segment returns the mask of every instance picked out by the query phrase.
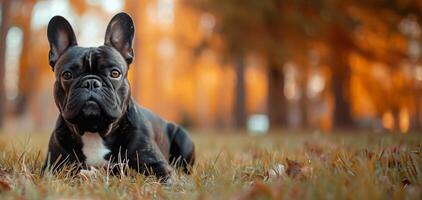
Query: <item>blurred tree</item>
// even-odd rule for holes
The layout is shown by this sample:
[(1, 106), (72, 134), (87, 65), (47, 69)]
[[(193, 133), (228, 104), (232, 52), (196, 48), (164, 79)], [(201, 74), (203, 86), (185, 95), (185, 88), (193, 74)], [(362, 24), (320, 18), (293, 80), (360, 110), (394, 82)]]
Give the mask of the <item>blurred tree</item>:
[[(351, 67), (349, 63), (349, 55), (354, 46), (353, 41), (352, 34), (357, 25), (356, 21), (351, 17), (347, 11), (348, 6), (352, 4), (352, 1), (326, 0), (321, 0), (315, 1), (310, 6), (313, 10), (310, 15), (305, 16), (307, 19), (305, 30), (311, 26), (311, 35), (314, 39), (322, 41), (328, 48), (330, 50), (329, 57), (326, 61), (326, 63), (331, 69), (331, 89), (334, 101), (334, 108), (332, 116), (332, 121), (334, 128), (350, 128), (354, 126), (351, 109), (350, 89), (351, 71)], [(308, 24), (312, 22), (312, 26)]]
[[(284, 74), (283, 67), (285, 55), (285, 47), (282, 30), (282, 2), (278, 1), (270, 1), (248, 0), (241, 3), (235, 0), (223, 1), (197, 0), (192, 0), (187, 2), (205, 12), (211, 13), (217, 18), (216, 33), (222, 38), (224, 45), (224, 50), (219, 53), (225, 56), (225, 60), (230, 60), (234, 67), (236, 76), (235, 98), (234, 107), (235, 126), (238, 128), (244, 128), (247, 114), (245, 108), (246, 95), (244, 79), (245, 57), (248, 53), (257, 52), (263, 55), (268, 61), (268, 101), (267, 108), (271, 124), (271, 128), (285, 126), (286, 118), (286, 112), (285, 107), (286, 103), (286, 99), (283, 92), (284, 86)], [(204, 43), (200, 43), (201, 48)]]
[(18, 115), (22, 115), (26, 109), (31, 93), (36, 85), (31, 81), (31, 77), (35, 76), (36, 67), (31, 60), (33, 60), (31, 53), (33, 51), (31, 45), (33, 32), (32, 34), (31, 29), (31, 21), (32, 13), (36, 0), (24, 0), (19, 1), (13, 1), (17, 7), (22, 9), (19, 11), (15, 11), (14, 22), (12, 23), (21, 28), (23, 33), (22, 48), (19, 65), (18, 95), (15, 101), (15, 107), (14, 112)]
[[(351, 10), (352, 15), (358, 19), (363, 26), (360, 32), (368, 37), (376, 37), (377, 43), (367, 41), (362, 39), (366, 37), (358, 37), (358, 46), (360, 55), (365, 58), (385, 65), (390, 73), (390, 77), (393, 84), (389, 91), (380, 92), (380, 88), (385, 88), (383, 83), (378, 83), (379, 87), (374, 88), (372, 84), (367, 85), (373, 97), (374, 103), (381, 114), (391, 112), (393, 118), (394, 130), (400, 131), (400, 117), (402, 109), (413, 109), (413, 128), (417, 129), (421, 129), (421, 113), (420, 109), (421, 99), (420, 100), (421, 89), (416, 76), (411, 72), (417, 72), (415, 67), (421, 62), (421, 45), (418, 41), (421, 39), (422, 7), (422, 2), (416, 0), (374, 1), (360, 1)], [(403, 63), (410, 67), (407, 71), (411, 73), (406, 77), (402, 71), (407, 67), (403, 67)], [(414, 97), (414, 104), (409, 98)], [(380, 48), (380, 40), (384, 46)], [(373, 10), (379, 11), (375, 14)]]
[[(245, 99), (246, 95), (244, 78), (245, 74), (245, 58), (247, 51), (250, 47), (250, 32), (253, 27), (248, 19), (250, 19), (249, 15), (257, 11), (248, 3), (251, 2), (239, 4), (235, 1), (221, 1), (199, 0), (187, 2), (199, 9), (213, 14), (217, 18), (216, 32), (221, 37), (224, 42), (224, 47), (222, 55), (224, 55), (223, 62), (232, 62), (236, 73), (235, 95), (233, 116), (236, 128), (245, 128), (246, 122), (246, 112)], [(204, 49), (203, 45), (208, 45), (202, 42), (196, 50)]]
[(5, 78), (5, 57), (6, 51), (5, 53), (6, 45), (6, 39), (7, 33), (9, 29), (9, 18), (8, 16), (10, 11), (11, 5), (11, 0), (3, 0), (1, 3), (1, 17), (0, 38), (0, 128), (2, 128), (4, 124), (5, 113), (6, 107), (6, 99)]
[(267, 74), (268, 83), (267, 100), (267, 111), (269, 118), (271, 128), (278, 128), (285, 127), (287, 122), (287, 100), (284, 92), (285, 84), (285, 75), (283, 67), (286, 57), (286, 46), (288, 46), (286, 39), (287, 31), (283, 17), (284, 11), (283, 12), (284, 7), (281, 1), (268, 1), (269, 3), (263, 6), (262, 16), (263, 30), (260, 35), (255, 36), (258, 41), (258, 45), (256, 49), (262, 53), (268, 59)]
[(335, 105), (333, 113), (333, 124), (335, 128), (349, 128), (353, 127), (353, 123), (351, 109), (350, 88), (351, 72), (350, 65), (348, 59), (351, 49), (352, 43), (352, 39), (350, 35), (352, 27), (348, 26), (343, 26), (335, 22), (329, 28), (327, 35), (327, 43), (330, 47), (331, 51), (330, 64), (329, 64), (332, 69), (331, 86), (333, 94)]
[[(355, 126), (352, 114), (352, 100), (350, 94), (350, 84), (352, 75), (349, 57), (352, 51), (356, 51), (363, 52), (355, 43), (354, 33), (361, 23), (351, 14), (350, 9), (359, 4), (354, 1), (328, 0), (317, 0), (315, 1), (298, 1), (303, 12), (297, 12), (298, 18), (302, 19), (302, 23), (296, 23), (308, 37), (304, 37), (307, 43), (311, 43), (321, 42), (326, 46), (329, 51), (328, 57), (322, 60), (323, 64), (327, 65), (331, 68), (330, 86), (334, 104), (332, 116), (332, 121), (334, 128), (352, 128)], [(363, 2), (358, 6), (364, 6)]]

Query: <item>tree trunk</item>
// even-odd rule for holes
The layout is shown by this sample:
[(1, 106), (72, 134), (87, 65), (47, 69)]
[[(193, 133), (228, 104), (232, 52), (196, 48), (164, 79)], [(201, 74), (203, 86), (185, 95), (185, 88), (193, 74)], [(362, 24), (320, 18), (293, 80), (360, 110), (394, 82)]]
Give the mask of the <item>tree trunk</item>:
[(344, 54), (343, 55), (335, 56), (333, 60), (335, 60), (332, 67), (333, 71), (332, 72), (332, 81), (331, 85), (335, 104), (334, 108), (333, 117), (333, 122), (334, 128), (338, 128), (343, 129), (351, 128), (353, 124), (351, 113), (350, 93), (350, 66), (348, 66), (347, 61)]
[(309, 123), (308, 122), (308, 106), (307, 87), (307, 75), (305, 71), (302, 71), (302, 79), (300, 82), (301, 93), (300, 102), (301, 120), (301, 128), (305, 128), (304, 129), (308, 128)]
[(330, 61), (331, 72), (331, 86), (332, 92), (334, 99), (334, 109), (332, 117), (333, 117), (332, 121), (334, 128), (339, 129), (347, 129), (353, 127), (353, 121), (351, 113), (350, 92), (351, 70), (350, 66), (348, 63), (348, 58), (350, 50), (353, 45), (353, 41), (350, 37), (350, 33), (346, 30), (340, 25), (335, 23), (329, 29), (327, 37), (327, 43), (332, 51)]
[(267, 106), (269, 119), (271, 128), (282, 128), (286, 126), (286, 112), (287, 114), (286, 105), (287, 101), (284, 94), (284, 74), (283, 69), (277, 67), (272, 65), (270, 65), (267, 72), (268, 74), (268, 83)]
[(246, 98), (245, 77), (245, 68), (244, 57), (242, 56), (236, 56), (235, 61), (235, 72), (236, 76), (235, 95), (234, 115), (234, 119), (235, 127), (239, 129), (244, 129), (246, 125)]
[(420, 90), (416, 89), (414, 89), (415, 95), (415, 108), (414, 125), (414, 130), (419, 131), (421, 130), (421, 97)]
[(396, 107), (393, 107), (392, 111), (393, 119), (393, 132), (395, 133), (399, 133), (401, 132), (400, 123), (400, 109)]
[(27, 1), (24, 6), (26, 6), (31, 12), (26, 16), (24, 16), (20, 25), (23, 33), (22, 44), (22, 49), (20, 61), (19, 71), (18, 94), (16, 101), (14, 112), (17, 116), (23, 115), (26, 110), (29, 101), (31, 97), (32, 93), (36, 87), (36, 83), (32, 82), (31, 79), (36, 74), (36, 69), (32, 66), (31, 61), (32, 57), (31, 56), (31, 38), (32, 36), (30, 28), (31, 24), (31, 19), (33, 7), (36, 1)]
[(4, 81), (5, 75), (5, 64), (6, 38), (9, 27), (8, 16), (8, 14), (11, 2), (8, 0), (3, 0), (1, 6), (1, 16), (0, 39), (0, 129), (2, 128), (4, 124), (6, 103), (6, 98), (5, 79)]

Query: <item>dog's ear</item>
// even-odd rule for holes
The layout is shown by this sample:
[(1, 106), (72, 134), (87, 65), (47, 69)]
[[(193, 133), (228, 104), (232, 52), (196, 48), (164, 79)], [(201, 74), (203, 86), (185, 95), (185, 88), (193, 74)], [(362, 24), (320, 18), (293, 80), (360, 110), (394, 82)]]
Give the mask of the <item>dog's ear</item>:
[(50, 21), (48, 25), (47, 32), (48, 40), (50, 45), (49, 58), (49, 63), (53, 70), (56, 63), (59, 58), (69, 47), (77, 45), (77, 42), (75, 34), (70, 24), (64, 17), (60, 16), (54, 16)]
[(115, 15), (111, 20), (108, 25), (105, 36), (105, 40), (104, 44), (108, 46), (114, 47), (117, 51), (118, 50), (125, 60), (128, 65), (132, 62), (134, 55), (132, 45), (134, 34), (134, 26), (133, 22), (131, 18), (128, 14), (122, 12)]

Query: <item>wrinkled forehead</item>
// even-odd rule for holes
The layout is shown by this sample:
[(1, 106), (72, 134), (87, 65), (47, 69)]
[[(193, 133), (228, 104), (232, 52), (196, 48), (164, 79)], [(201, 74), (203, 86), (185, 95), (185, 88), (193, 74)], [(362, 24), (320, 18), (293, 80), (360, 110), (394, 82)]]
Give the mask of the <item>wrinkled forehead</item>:
[(115, 67), (119, 67), (125, 70), (126, 72), (127, 68), (127, 65), (125, 60), (121, 54), (115, 49), (111, 47), (107, 46), (99, 46), (101, 47), (94, 48), (92, 52), (92, 56), (98, 66), (105, 66), (107, 67), (111, 66)]
[(75, 46), (67, 50), (60, 58), (56, 64), (55, 69), (60, 72), (63, 69), (70, 67), (82, 67), (91, 70), (108, 67), (116, 67), (120, 68), (124, 71), (126, 71), (128, 67), (124, 59), (117, 50), (111, 47), (105, 46), (87, 48), (83, 47)]

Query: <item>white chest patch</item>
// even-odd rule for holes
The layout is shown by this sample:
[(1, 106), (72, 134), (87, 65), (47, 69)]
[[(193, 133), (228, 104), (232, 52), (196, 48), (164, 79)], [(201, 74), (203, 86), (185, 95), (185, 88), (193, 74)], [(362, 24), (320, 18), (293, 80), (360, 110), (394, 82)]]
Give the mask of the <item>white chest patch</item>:
[(98, 133), (87, 132), (86, 131), (82, 137), (82, 142), (83, 144), (82, 151), (86, 158), (85, 163), (89, 166), (103, 166), (107, 165), (108, 161), (104, 159), (104, 156), (110, 152), (110, 150), (104, 145), (104, 141), (103, 140)]

